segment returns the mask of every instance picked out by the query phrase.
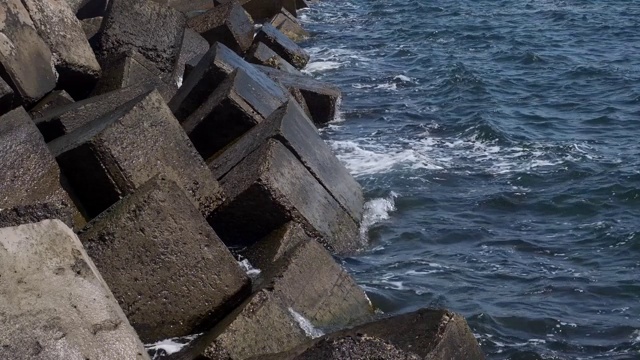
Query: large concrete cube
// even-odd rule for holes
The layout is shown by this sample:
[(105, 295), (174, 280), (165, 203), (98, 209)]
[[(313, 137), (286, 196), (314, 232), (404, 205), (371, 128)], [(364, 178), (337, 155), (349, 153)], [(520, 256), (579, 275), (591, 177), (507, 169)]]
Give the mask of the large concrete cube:
[(241, 69), (252, 79), (263, 87), (266, 91), (264, 96), (275, 98), (287, 98), (287, 92), (283, 87), (277, 84), (262, 72), (257, 70), (253, 65), (248, 63), (223, 44), (215, 43), (199, 61), (197, 65), (187, 76), (182, 86), (171, 100), (168, 105), (179, 120), (183, 121), (205, 102), (228, 75), (237, 69)]
[(93, 220), (80, 235), (81, 240), (142, 340), (148, 343), (167, 338), (187, 335), (203, 331), (226, 315), (250, 294), (249, 280), (236, 261), (180, 187), (171, 181), (155, 177)]
[(0, 62), (4, 79), (14, 90), (18, 103), (28, 105), (35, 103), (55, 87), (56, 83), (56, 75), (52, 61), (52, 55), (50, 49), (37, 32), (29, 14), (20, 0), (5, 0), (2, 5), (3, 9), (2, 26), (0, 30), (0, 36), (3, 40), (0, 44)]
[(275, 28), (279, 30), (285, 35), (295, 42), (300, 42), (308, 38), (309, 38), (310, 34), (302, 27), (300, 23), (295, 20), (286, 10), (282, 10), (284, 11), (278, 14), (272, 18), (270, 22)]
[(111, 113), (49, 143), (49, 147), (69, 180), (71, 186), (90, 217), (94, 217), (116, 202), (122, 197), (134, 191), (148, 180), (158, 174), (164, 174), (174, 179), (189, 196), (196, 207), (205, 215), (209, 213), (221, 202), (222, 196), (219, 186), (158, 92), (155, 90), (142, 95)]
[(241, 69), (237, 69), (217, 88), (205, 102), (181, 124), (196, 148), (203, 158), (208, 158), (232, 142), (272, 113), (279, 107), (287, 101), (287, 97), (278, 97), (268, 92), (268, 87), (263, 85), (259, 80), (252, 77)]
[(256, 34), (255, 41), (259, 41), (264, 43), (272, 49), (284, 59), (297, 68), (300, 69), (304, 68), (309, 61), (310, 57), (304, 50), (288, 37), (270, 23), (265, 23)]
[(230, 48), (239, 54), (243, 54), (250, 48), (253, 38), (253, 22), (250, 17), (237, 1), (232, 0), (188, 20), (188, 26), (195, 31), (199, 33), (212, 45), (219, 42)]
[(288, 72), (295, 73), (302, 75), (294, 66), (290, 64), (266, 45), (261, 42), (255, 42), (248, 52), (246, 58), (249, 62), (274, 68)]
[(57, 88), (65, 90), (76, 98), (82, 98), (88, 96), (92, 88), (100, 77), (101, 69), (89, 44), (80, 22), (66, 0), (22, 0), (32, 19), (39, 34), (48, 45), (52, 53), (56, 69), (59, 75)]
[(209, 50), (210, 46), (206, 39), (193, 30), (188, 28), (186, 28), (184, 34), (183, 41), (178, 62), (174, 74), (174, 78), (177, 84), (183, 85), (184, 77), (185, 67), (186, 63), (195, 57), (201, 57)]
[(317, 237), (327, 249), (336, 254), (344, 254), (354, 251), (362, 246), (358, 233), (358, 227), (349, 215), (320, 184), (296, 157), (281, 143), (274, 139), (269, 139), (259, 148), (246, 157), (222, 178), (220, 182), (227, 196), (226, 201), (210, 216), (210, 222), (220, 237), (229, 244), (240, 245), (251, 245), (292, 219), (304, 226), (307, 233)]
[(33, 118), (39, 118), (49, 111), (51, 111), (56, 108), (74, 103), (74, 99), (64, 90), (57, 90), (51, 92), (37, 103), (29, 112), (30, 116)]
[(339, 88), (331, 84), (319, 81), (309, 76), (279, 70), (271, 67), (256, 65), (257, 68), (266, 74), (272, 79), (290, 90), (297, 90), (302, 94), (310, 111), (314, 123), (321, 125), (325, 124), (330, 121), (334, 120), (338, 104), (341, 97), (341, 92)]
[(39, 223), (0, 229), (0, 312), (2, 319), (0, 330), (0, 358), (16, 360), (47, 359), (63, 360), (76, 359), (100, 359), (149, 360), (145, 350), (97, 269), (74, 233), (62, 223), (56, 220), (47, 220)]
[(240, 162), (269, 138), (277, 139), (289, 149), (335, 200), (339, 203), (355, 222), (359, 223), (362, 217), (364, 201), (361, 188), (342, 163), (338, 160), (329, 147), (320, 137), (315, 127), (295, 101), (289, 99), (287, 103), (258, 125), (251, 129), (230, 147), (216, 157), (208, 161), (208, 165), (217, 179), (223, 178), (236, 164)]
[(165, 5), (149, 0), (110, 0), (108, 8), (103, 20), (101, 30), (96, 36), (96, 54), (101, 63), (108, 63), (110, 58), (117, 56), (124, 51), (136, 50), (155, 65), (164, 74), (171, 75), (177, 63), (186, 24), (186, 17), (179, 11)]
[[(263, 20), (267, 20), (279, 13), (283, 5), (283, 0), (240, 0), (238, 1), (246, 11), (247, 11), (254, 21), (258, 22), (262, 22)], [(224, 4), (235, 0), (219, 0), (219, 4)]]
[(81, 226), (84, 222), (66, 191), (62, 187), (63, 181), (61, 177), (60, 170), (39, 132), (24, 109), (20, 107), (0, 117), (0, 227), (11, 226), (48, 219), (60, 219), (70, 226)]

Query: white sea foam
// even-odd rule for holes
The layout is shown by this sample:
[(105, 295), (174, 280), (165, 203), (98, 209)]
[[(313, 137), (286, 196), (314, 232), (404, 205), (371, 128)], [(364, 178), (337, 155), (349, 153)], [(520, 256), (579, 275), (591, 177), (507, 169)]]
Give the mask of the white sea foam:
[(392, 191), (387, 198), (378, 198), (367, 201), (364, 205), (364, 211), (363, 218), (361, 222), (360, 233), (363, 242), (368, 242), (367, 237), (369, 229), (375, 224), (388, 219), (390, 217), (389, 213), (395, 210), (395, 199), (400, 195)]
[(290, 307), (287, 309), (294, 318), (298, 324), (300, 328), (304, 331), (306, 335), (312, 338), (317, 338), (323, 336), (324, 334), (322, 331), (313, 326), (310, 321)]
[(152, 344), (146, 344), (145, 347), (146, 350), (154, 353), (152, 360), (158, 359), (164, 356), (173, 354), (178, 352), (193, 341), (193, 340), (202, 335), (203, 334), (196, 334), (187, 336), (165, 339)]
[(183, 82), (183, 76), (179, 76), (177, 80), (176, 81), (176, 85), (179, 89), (182, 86)]
[(395, 76), (394, 79), (399, 80), (405, 82), (412, 82), (413, 80), (409, 77), (405, 75), (400, 74), (400, 75)]
[(635, 343), (640, 343), (640, 329), (636, 329), (631, 335), (632, 341)]
[(252, 266), (248, 259), (242, 259), (237, 262), (240, 266), (246, 273), (248, 275), (251, 277), (255, 277), (261, 273), (261, 270)]
[(312, 74), (329, 70), (336, 69), (341, 67), (341, 63), (336, 61), (315, 61), (307, 64), (305, 68), (302, 71), (303, 73)]

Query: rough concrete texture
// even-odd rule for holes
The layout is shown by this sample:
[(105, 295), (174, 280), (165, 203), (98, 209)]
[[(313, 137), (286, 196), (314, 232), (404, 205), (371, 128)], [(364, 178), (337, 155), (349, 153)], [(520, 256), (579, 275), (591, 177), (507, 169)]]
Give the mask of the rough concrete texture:
[(0, 115), (4, 114), (13, 108), (14, 100), (14, 92), (8, 84), (0, 77)]
[[(325, 328), (329, 327), (338, 328), (361, 323), (372, 318), (373, 310), (371, 303), (363, 291), (350, 276), (319, 243), (302, 232), (298, 231), (298, 245), (286, 252), (275, 262), (268, 261), (275, 253), (292, 243), (288, 233), (284, 232), (285, 238), (279, 238), (274, 236), (268, 237), (255, 245), (261, 248), (268, 248), (273, 250), (262, 255), (257, 251), (248, 251), (245, 255), (252, 265), (256, 266), (261, 270), (261, 274), (265, 281), (264, 286), (272, 291), (281, 301), (306, 318), (315, 326)], [(265, 241), (273, 244), (259, 244)]]
[(57, 90), (50, 93), (42, 99), (31, 109), (29, 113), (32, 118), (38, 118), (42, 116), (46, 112), (61, 106), (69, 105), (75, 102), (73, 98), (64, 90)]
[(124, 51), (135, 50), (139, 52), (156, 66), (163, 74), (171, 75), (176, 65), (179, 55), (186, 23), (186, 17), (179, 11), (167, 6), (148, 0), (110, 0), (103, 22), (101, 30), (96, 37), (96, 54), (101, 64), (108, 63), (110, 58), (117, 56)]
[(322, 125), (334, 119), (341, 96), (341, 92), (339, 88), (328, 83), (319, 81), (309, 76), (298, 74), (294, 74), (269, 67), (256, 65), (257, 68), (266, 74), (272, 79), (288, 89), (300, 91), (304, 98), (312, 116), (312, 120), (318, 125)]
[(152, 86), (162, 90), (163, 96), (167, 99), (173, 96), (178, 88), (169, 79), (170, 84), (164, 81), (165, 76), (148, 60), (135, 50), (129, 50), (111, 59), (103, 68), (103, 75), (93, 91), (93, 95), (97, 95), (102, 94), (119, 89), (131, 86), (147, 83)]
[(99, 16), (99, 17), (88, 18), (81, 21), (82, 28), (85, 34), (86, 38), (90, 41), (99, 31), (102, 23), (103, 17)]
[(301, 225), (293, 221), (290, 221), (279, 228), (273, 231), (268, 235), (259, 241), (242, 251), (242, 256), (248, 259), (253, 266), (259, 269), (271, 267), (275, 263), (281, 261), (302, 243), (311, 239), (315, 240), (306, 233)]
[(304, 68), (310, 59), (309, 55), (299, 46), (295, 42), (285, 35), (279, 30), (269, 23), (265, 23), (257, 33), (254, 40), (259, 41), (264, 43), (288, 62), (297, 68), (300, 69)]
[(253, 21), (247, 13), (236, 0), (233, 0), (229, 2), (216, 7), (202, 14), (189, 19), (187, 23), (190, 28), (199, 33), (212, 45), (219, 42), (230, 48), (239, 54), (244, 54), (249, 48), (253, 40)]
[(178, 185), (171, 181), (155, 177), (90, 222), (80, 234), (82, 242), (142, 340), (147, 343), (167, 338), (193, 334), (209, 328), (245, 299), (250, 293), (249, 280), (234, 258)]
[(14, 90), (18, 104), (31, 105), (43, 97), (55, 87), (57, 78), (50, 49), (37, 32), (29, 14), (20, 0), (4, 0), (1, 9), (0, 36), (3, 40), (0, 44), (0, 75)]
[(92, 88), (100, 77), (101, 69), (89, 44), (81, 24), (66, 0), (22, 0), (32, 19), (39, 34), (48, 45), (52, 53), (56, 70), (59, 75), (57, 89), (63, 89), (76, 98), (82, 98), (88, 96)]
[(255, 42), (247, 53), (246, 57), (246, 61), (256, 64), (267, 66), (288, 72), (302, 75), (299, 70), (285, 60), (262, 42)]
[(213, 0), (168, 0), (167, 5), (175, 9), (180, 11), (189, 17), (193, 16), (200, 13), (213, 8), (214, 4)]
[(184, 72), (186, 63), (195, 57), (202, 56), (209, 50), (210, 46), (206, 39), (192, 29), (187, 28), (185, 30), (181, 49), (177, 66), (176, 67), (174, 75), (174, 79), (178, 84), (182, 84), (184, 80)]
[(140, 341), (90, 258), (73, 232), (58, 220), (46, 220), (39, 223), (0, 229), (0, 310), (3, 325), (0, 329), (0, 358), (15, 360), (67, 360), (106, 359), (140, 360), (149, 359)]
[(270, 22), (275, 28), (279, 30), (285, 35), (295, 42), (300, 42), (309, 38), (310, 34), (297, 22), (293, 20), (288, 16), (283, 13), (280, 13), (273, 18)]
[(11, 226), (48, 219), (60, 219), (72, 227), (82, 225), (83, 221), (66, 191), (62, 188), (60, 170), (39, 132), (24, 109), (20, 107), (0, 117), (0, 226)]
[[(247, 11), (254, 21), (259, 22), (272, 18), (275, 15), (280, 12), (281, 7), (282, 9), (283, 0), (238, 0), (238, 1), (246, 11)], [(224, 4), (234, 0), (219, 0), (220, 4)]]
[(203, 158), (207, 159), (231, 143), (272, 113), (288, 100), (284, 95), (279, 97), (268, 92), (268, 88), (258, 79), (252, 77), (241, 69), (237, 69), (223, 82), (201, 106), (182, 123), (184, 129), (196, 148)]
[(309, 339), (302, 330), (289, 310), (270, 292), (263, 290), (255, 294), (212, 330), (208, 336), (212, 341), (208, 347), (202, 352), (203, 359), (214, 360), (226, 359), (231, 360), (237, 360), (246, 359), (254, 356), (282, 352), (293, 348), (303, 343)]
[(355, 251), (362, 246), (358, 233), (358, 227), (351, 218), (286, 147), (275, 139), (270, 139), (243, 160), (221, 179), (221, 184), (227, 196), (226, 201), (212, 215), (209, 220), (220, 237), (227, 243), (233, 245), (251, 245), (292, 219), (304, 226), (307, 233), (317, 237), (328, 250), (335, 254), (344, 254)]
[[(33, 119), (35, 123), (47, 142), (69, 133), (87, 124), (112, 112), (117, 108), (143, 94), (152, 90), (153, 86), (147, 83), (144, 83), (118, 90), (70, 104), (48, 109)], [(169, 96), (166, 90), (159, 89), (164, 96)]]
[[(286, 91), (282, 86), (277, 84), (253, 65), (248, 63), (223, 44), (215, 43), (199, 61), (197, 65), (187, 76), (182, 86), (171, 100), (168, 105), (179, 120), (183, 121), (205, 102), (228, 75), (237, 69), (241, 69), (254, 81), (260, 84), (264, 91), (262, 97), (282, 98), (287, 96)], [(256, 109), (264, 117), (270, 115), (268, 108), (263, 107)]]
[(148, 180), (158, 174), (164, 174), (175, 180), (187, 194), (197, 208), (206, 216), (222, 201), (222, 194), (219, 186), (156, 89), (140, 96), (109, 114), (49, 143), (49, 147), (69, 180), (71, 186), (90, 217), (94, 217), (116, 202), (122, 197), (134, 191)]
[(422, 309), (415, 312), (391, 317), (330, 334), (302, 345), (288, 352), (262, 358), (272, 360), (368, 359), (377, 351), (376, 359), (414, 359), (433, 360), (450, 359), (483, 360), (484, 356), (473, 334), (462, 316), (445, 310)]
[(72, 10), (74, 14), (88, 1), (86, 0), (65, 0), (65, 1), (71, 9)]
[(262, 144), (269, 138), (277, 139), (289, 149), (334, 199), (340, 204), (356, 223), (360, 222), (363, 212), (364, 200), (361, 188), (349, 172), (319, 135), (316, 128), (306, 116), (303, 111), (295, 101), (289, 100), (288, 102), (259, 124), (251, 129), (223, 152), (208, 162), (209, 167), (216, 178), (220, 179), (236, 165)]

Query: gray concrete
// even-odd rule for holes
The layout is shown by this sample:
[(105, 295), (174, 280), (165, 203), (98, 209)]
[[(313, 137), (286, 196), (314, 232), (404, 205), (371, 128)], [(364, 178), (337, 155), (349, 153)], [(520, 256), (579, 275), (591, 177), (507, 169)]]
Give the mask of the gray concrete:
[(257, 33), (254, 40), (257, 41), (263, 42), (284, 59), (298, 69), (304, 68), (309, 61), (310, 57), (304, 50), (288, 37), (270, 23), (265, 23)]
[(194, 17), (188, 20), (187, 25), (192, 29), (200, 34), (212, 45), (218, 42), (223, 44), (239, 54), (244, 54), (249, 48), (253, 40), (253, 21), (247, 13), (237, 1), (233, 0), (229, 2), (216, 7), (200, 15)]
[(206, 39), (192, 29), (187, 28), (185, 30), (181, 49), (178, 62), (174, 74), (174, 80), (178, 83), (182, 84), (184, 80), (185, 64), (195, 57), (202, 56), (209, 50), (210, 46)]
[(0, 229), (0, 312), (2, 319), (0, 330), (0, 358), (15, 360), (74, 360), (97, 359), (148, 360), (146, 352), (106, 284), (75, 234), (62, 223), (56, 220), (47, 220), (39, 223)]
[(255, 42), (247, 54), (246, 60), (252, 63), (267, 66), (288, 72), (303, 75), (294, 66), (290, 64), (266, 45), (261, 42)]
[(270, 22), (275, 28), (279, 30), (285, 35), (295, 42), (300, 42), (305, 40), (309, 38), (310, 34), (297, 22), (293, 20), (288, 16), (283, 13), (280, 13), (273, 18)]
[[(279, 13), (281, 8), (282, 8), (283, 0), (238, 0), (238, 1), (246, 11), (247, 11), (254, 21), (259, 22), (270, 19), (278, 13)], [(219, 4), (224, 4), (235, 0), (218, 0)]]
[(219, 186), (158, 92), (154, 90), (140, 96), (103, 117), (79, 128), (75, 131), (49, 143), (49, 148), (55, 156), (77, 197), (91, 218), (97, 215), (126, 195), (131, 193), (148, 180), (158, 174), (164, 174), (175, 180), (186, 192), (196, 207), (206, 216), (222, 201), (222, 194)]
[(71, 104), (75, 102), (73, 98), (64, 90), (57, 90), (51, 92), (37, 103), (29, 112), (32, 118), (39, 118), (43, 116), (47, 111), (50, 111), (58, 107), (65, 106)]
[(98, 33), (102, 23), (103, 17), (99, 16), (101, 17), (96, 17), (85, 19), (81, 21), (82, 27), (85, 34), (85, 36), (89, 41)]
[(0, 115), (4, 114), (13, 108), (14, 100), (14, 92), (8, 84), (0, 77)]
[(178, 185), (166, 179), (155, 177), (90, 222), (80, 235), (81, 240), (135, 329), (146, 344), (163, 339), (197, 333), (209, 328), (245, 299), (250, 293), (249, 280), (234, 258)]

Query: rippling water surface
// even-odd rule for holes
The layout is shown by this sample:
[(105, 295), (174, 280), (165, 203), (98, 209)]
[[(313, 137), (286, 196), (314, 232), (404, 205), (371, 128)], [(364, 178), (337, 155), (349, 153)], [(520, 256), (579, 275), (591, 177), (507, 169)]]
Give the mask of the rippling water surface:
[(425, 306), (447, 307), (465, 315), (490, 359), (640, 359), (640, 0), (532, 0), (528, 1), (498, 0), (323, 0), (301, 14), (313, 38), (303, 44), (313, 57), (307, 71), (316, 77), (339, 85), (344, 93), (341, 118), (323, 131), (323, 135), (363, 186), (368, 201), (362, 234), (370, 240), (370, 249), (344, 262), (385, 312), (402, 312)]

